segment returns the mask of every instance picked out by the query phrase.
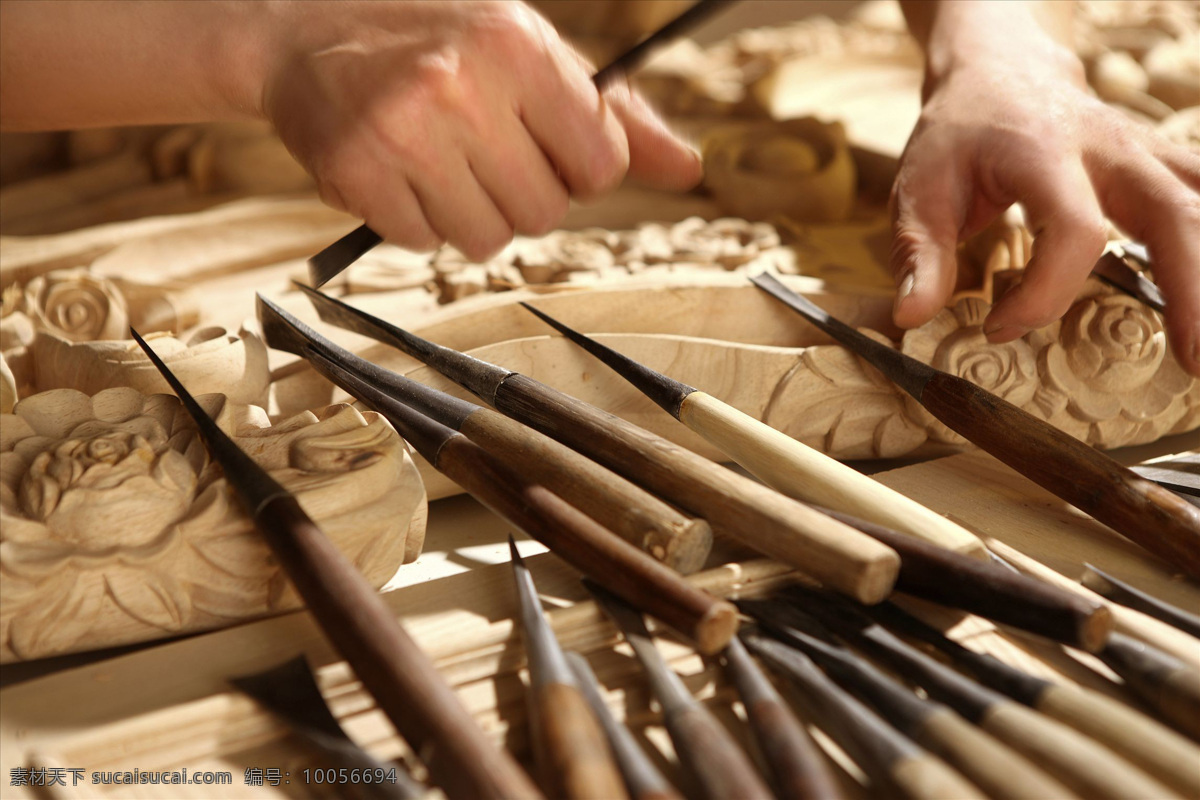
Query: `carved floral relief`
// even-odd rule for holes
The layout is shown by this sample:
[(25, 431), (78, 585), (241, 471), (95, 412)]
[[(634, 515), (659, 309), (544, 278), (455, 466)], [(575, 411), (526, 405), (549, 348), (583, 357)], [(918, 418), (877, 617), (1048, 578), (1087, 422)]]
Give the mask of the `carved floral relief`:
[[(1007, 344), (990, 345), (980, 327), (990, 307), (978, 298), (964, 298), (926, 325), (905, 333), (899, 350), (949, 373), (964, 377), (1091, 445), (1104, 448), (1143, 443), (1200, 427), (1200, 381), (1181, 370), (1170, 352), (1160, 316), (1139, 302), (1092, 278), (1064, 319)], [(839, 458), (888, 458), (965, 447), (966, 441), (940, 423), (912, 399), (847, 350), (837, 345), (808, 347), (767, 408), (764, 420), (790, 435)], [(876, 332), (863, 330), (878, 340), (893, 344)]]
[[(147, 395), (121, 387), (90, 396), (67, 388), (25, 398), (3, 420), (0, 462), (0, 660), (28, 659), (206, 629), (297, 606), (298, 599), (199, 439), (191, 420), (173, 395)], [(386, 582), (400, 564), (416, 558), (424, 537), (424, 490), (402, 441), (380, 417), (342, 405), (303, 413), (270, 427), (262, 410), (209, 394), (198, 399), (238, 443), (298, 497), (303, 506), (376, 587)]]

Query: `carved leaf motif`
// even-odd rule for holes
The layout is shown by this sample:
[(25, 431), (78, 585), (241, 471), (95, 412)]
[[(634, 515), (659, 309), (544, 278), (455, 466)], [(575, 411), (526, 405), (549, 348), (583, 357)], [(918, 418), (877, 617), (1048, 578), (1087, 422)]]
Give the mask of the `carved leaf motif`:
[(191, 600), (176, 580), (171, 577), (152, 570), (126, 569), (106, 573), (104, 580), (109, 595), (128, 615), (148, 624), (170, 631), (179, 631), (191, 614)]
[(99, 615), (102, 607), (95, 579), (85, 576), (63, 575), (54, 588), (45, 594), (51, 598), (51, 602), (29, 602), (13, 619), (9, 628), (9, 645), (22, 659), (38, 658), (66, 651), (88, 631)]

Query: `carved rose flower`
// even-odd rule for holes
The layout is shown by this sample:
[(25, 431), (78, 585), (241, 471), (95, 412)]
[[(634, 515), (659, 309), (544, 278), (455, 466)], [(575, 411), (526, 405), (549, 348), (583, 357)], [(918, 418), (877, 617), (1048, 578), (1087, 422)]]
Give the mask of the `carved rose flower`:
[[(1038, 386), (1036, 357), (1028, 342), (1021, 340), (998, 345), (988, 343), (981, 327), (990, 306), (977, 299), (967, 299), (939, 313), (929, 324), (906, 333), (901, 346), (902, 352), (942, 370), (967, 379), (1018, 406), (1023, 406), (1031, 400)], [(965, 443), (964, 439), (937, 421), (914, 400), (907, 398), (908, 409), (913, 418), (925, 423), (932, 439), (953, 444)]]
[(1161, 318), (1134, 299), (1092, 282), (1088, 291), (1057, 324), (1031, 334), (1029, 338), (1039, 348), (1043, 386), (1036, 399), (1041, 413), (1067, 427), (1071, 422), (1097, 428), (1088, 438), (1100, 443), (1149, 420), (1160, 417), (1177, 400), (1195, 388), (1195, 382), (1177, 364), (1170, 353)]
[(35, 326), (73, 342), (118, 339), (127, 338), (128, 316), (125, 300), (121, 292), (112, 282), (92, 275), (85, 268), (73, 270), (58, 270), (36, 278), (27, 285), (25, 291), (25, 311), (34, 321)]

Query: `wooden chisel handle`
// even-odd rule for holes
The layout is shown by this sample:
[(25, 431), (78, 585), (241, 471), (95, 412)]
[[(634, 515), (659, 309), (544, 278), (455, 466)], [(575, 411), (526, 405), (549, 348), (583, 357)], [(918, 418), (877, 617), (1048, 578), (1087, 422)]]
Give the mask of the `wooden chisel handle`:
[(921, 391), (920, 402), (939, 420), (1020, 473), (1165, 560), (1169, 566), (1200, 578), (1200, 510), (1159, 485), (1140, 477), (1097, 450), (1007, 402), (993, 396), (965, 379), (939, 372), (933, 374)]
[(1129, 800), (1133, 798), (1160, 798), (1183, 799), (1165, 785), (1093, 740), (1059, 722), (1019, 704), (1005, 701), (995, 704), (985, 712), (979, 723), (981, 727), (1029, 758), (1081, 796), (1090, 800)]
[(957, 552), (983, 559), (987, 557), (986, 547), (977, 536), (922, 505), (768, 425), (701, 391), (694, 391), (680, 405), (678, 419), (765, 483), (786, 495), (848, 513), (911, 535)]
[(1165, 721), (1194, 739), (1200, 740), (1200, 672), (1193, 666), (1159, 650), (1153, 646), (1121, 634), (1115, 634), (1099, 657), (1126, 682), (1127, 687), (1160, 713)]
[(821, 581), (826, 586), (870, 605), (890, 595), (900, 565), (895, 551), (848, 526), (624, 420), (521, 375), (513, 373), (496, 389), (495, 406), (501, 411), (574, 448), (678, 506), (706, 519), (714, 528)]
[(892, 765), (889, 776), (892, 786), (910, 800), (946, 800), (951, 797), (957, 800), (981, 800), (987, 797), (960, 774), (934, 755), (922, 751), (920, 755), (903, 758)]
[(684, 575), (701, 569), (712, 547), (712, 528), (703, 520), (687, 517), (636, 485), (574, 450), (541, 433), (490, 409), (480, 409), (465, 419), (459, 430), (478, 445), (530, 477), (535, 482), (543, 484), (584, 513), (626, 540)]
[(696, 780), (697, 789), (707, 800), (727, 800), (732, 797), (741, 800), (771, 800), (773, 796), (745, 754), (716, 719), (698, 703), (664, 714), (664, 722), (681, 761)]
[(1079, 800), (1079, 796), (1028, 759), (945, 706), (924, 719), (914, 740), (963, 775), (993, 800), (1027, 800), (1031, 798)]
[(1130, 707), (1106, 695), (1071, 684), (1055, 684), (1044, 691), (1036, 703), (1039, 711), (1080, 731), (1123, 756), (1187, 797), (1200, 797), (1200, 747), (1183, 736)]
[(531, 720), (536, 740), (543, 787), (551, 798), (608, 800), (628, 798), (624, 783), (616, 766), (607, 740), (586, 700), (576, 687), (557, 682), (532, 687), (535, 719)]
[(725, 647), (737, 628), (737, 612), (733, 605), (690, 586), (680, 575), (628, 543), (539, 484), (513, 472), (463, 436), (448, 439), (437, 454), (436, 467), (478, 499), (483, 504), (547, 546), (560, 557), (636, 607), (660, 619), (693, 640), (700, 652), (711, 655)]
[(357, 570), (307, 516), (293, 497), (277, 497), (259, 508), (254, 518), (310, 611), (413, 750), (419, 754), (437, 783), (453, 798), (489, 798), (540, 797), (534, 785), (507, 752), (491, 743), (431, 662), (397, 623), (397, 618)]

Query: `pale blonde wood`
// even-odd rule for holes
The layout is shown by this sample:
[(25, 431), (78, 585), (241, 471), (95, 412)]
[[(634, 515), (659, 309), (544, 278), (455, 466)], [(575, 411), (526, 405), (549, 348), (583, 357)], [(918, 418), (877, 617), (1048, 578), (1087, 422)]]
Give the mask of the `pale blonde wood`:
[(150, 166), (136, 154), (131, 152), (121, 154), (63, 172), (12, 185), (0, 190), (0, 214), (4, 221), (5, 234), (38, 234), (62, 229), (53, 224), (53, 212), (98, 199), (111, 192), (148, 183), (152, 180)]
[(912, 800), (938, 800), (942, 798), (961, 798), (965, 800), (983, 800), (987, 796), (957, 772), (935, 756), (926, 755), (905, 759), (893, 765), (890, 771), (890, 777), (894, 786), (903, 796)]
[(1032, 798), (1065, 798), (1072, 800), (1082, 800), (1034, 763), (981, 729), (971, 724), (946, 707), (923, 720), (921, 733), (917, 741), (967, 778), (993, 800), (1028, 800)]
[(1002, 702), (989, 708), (980, 722), (981, 727), (1040, 765), (1048, 772), (1083, 797), (1099, 800), (1127, 800), (1131, 798), (1170, 798), (1177, 800), (1181, 797), (1156, 779), (1109, 750), (1071, 728), (1044, 715), (1012, 702)]
[(1200, 746), (1125, 704), (1083, 688), (1071, 685), (1056, 685), (1046, 690), (1039, 701), (1038, 707), (1040, 711), (1085, 733), (1141, 767), (1186, 797), (1200, 796)]
[[(1, 661), (37, 658), (208, 629), (298, 606), (299, 599), (213, 465), (176, 397), (118, 387), (90, 396), (69, 388), (38, 394), (22, 400), (3, 418), (0, 577), (0, 654)], [(200, 397), (219, 424), (288, 489), (376, 587), (385, 583), (401, 563), (415, 559), (422, 543), (425, 518), (424, 493), (402, 441), (381, 417), (341, 406), (301, 415), (270, 426), (260, 408), (229, 403), (223, 395)]]
[(785, 494), (861, 517), (965, 554), (986, 558), (986, 548), (978, 538), (959, 526), (849, 467), (813, 449), (702, 391), (696, 391), (687, 396), (680, 407), (679, 418), (685, 425), (699, 433), (764, 482)]
[(1144, 613), (1110, 601), (1089, 589), (1031, 558), (1020, 550), (1004, 542), (987, 539), (988, 547), (1026, 573), (1108, 607), (1113, 615), (1117, 630), (1145, 642), (1178, 658), (1186, 664), (1200, 663), (1200, 640)]

